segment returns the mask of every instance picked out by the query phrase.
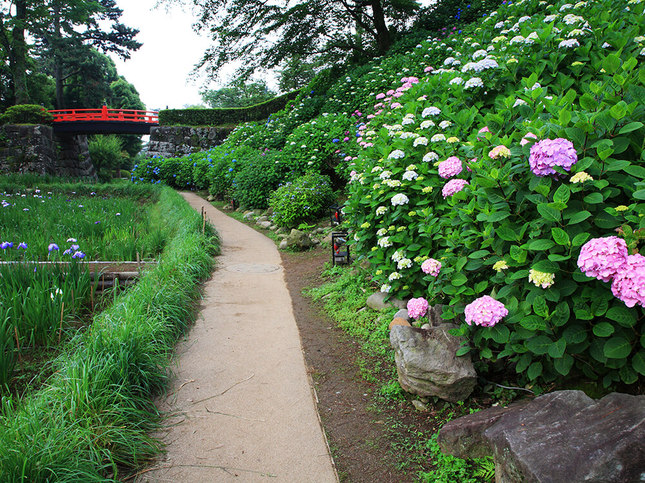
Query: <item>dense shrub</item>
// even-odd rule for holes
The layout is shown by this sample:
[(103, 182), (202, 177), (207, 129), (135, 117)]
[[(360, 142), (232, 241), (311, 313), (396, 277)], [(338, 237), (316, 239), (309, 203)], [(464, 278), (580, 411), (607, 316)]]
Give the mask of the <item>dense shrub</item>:
[(271, 151), (265, 151), (261, 153), (259, 151), (255, 157), (249, 158), (235, 176), (234, 198), (244, 207), (264, 209), (268, 207), (268, 202), (271, 195), (285, 179), (287, 172), (287, 168), (277, 155), (278, 153)]
[[(577, 266), (582, 246), (591, 239), (619, 235), (632, 253), (636, 253), (645, 225), (645, 172), (643, 155), (645, 102), (645, 25), (642, 21), (643, 4), (631, 0), (627, 5), (605, 1), (549, 6), (544, 2), (526, 0), (504, 6), (487, 16), (470, 35), (423, 43), (423, 48), (446, 59), (419, 83), (407, 88), (398, 100), (383, 93), (384, 110), (364, 128), (363, 150), (357, 162), (346, 210), (355, 232), (355, 250), (370, 261), (381, 290), (402, 297), (422, 297), (444, 305), (443, 317), (462, 324), (458, 332), (469, 340), (459, 353), (472, 352), (483, 372), (494, 366), (514, 369), (523, 383), (546, 382), (579, 375), (602, 380), (606, 387), (619, 382), (632, 384), (645, 374), (645, 345), (643, 299), (635, 307), (623, 290), (611, 287), (628, 305), (612, 294), (609, 283), (585, 276)], [(442, 264), (438, 274), (422, 264), (431, 257)], [(506, 307), (481, 304), (483, 295), (491, 296)], [(474, 325), (483, 321), (490, 327)]]
[(0, 124), (51, 124), (53, 121), (53, 116), (40, 105), (22, 104), (9, 107), (5, 112), (0, 115)]
[(159, 119), (160, 125), (205, 126), (212, 126), (232, 124), (236, 124), (243, 122), (257, 121), (267, 119), (269, 115), (284, 108), (287, 103), (298, 95), (300, 91), (295, 91), (277, 97), (268, 101), (252, 106), (241, 108), (197, 109), (182, 109), (162, 110), (159, 114)]
[(124, 157), (122, 140), (117, 135), (99, 135), (91, 137), (88, 143), (90, 158), (94, 166), (99, 173), (103, 170), (108, 169), (119, 169)]
[(342, 114), (324, 114), (311, 121), (298, 126), (288, 137), (283, 152), (283, 156), (292, 173), (297, 176), (307, 173), (323, 173), (329, 175), (334, 175), (335, 169), (347, 154), (348, 150), (352, 152), (356, 151), (355, 136), (355, 129), (350, 118)]
[(301, 223), (314, 220), (324, 214), (333, 201), (333, 193), (330, 180), (327, 176), (310, 173), (285, 184), (277, 189), (270, 199), (269, 204), (273, 211), (273, 220), (279, 226), (291, 228), (297, 226)]

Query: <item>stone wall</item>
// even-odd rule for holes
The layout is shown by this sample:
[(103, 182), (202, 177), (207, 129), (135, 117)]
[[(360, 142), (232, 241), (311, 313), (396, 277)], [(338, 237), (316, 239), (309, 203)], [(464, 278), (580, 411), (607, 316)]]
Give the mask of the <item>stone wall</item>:
[(203, 151), (221, 144), (226, 138), (233, 128), (211, 127), (164, 126), (151, 128), (150, 137), (147, 154), (150, 157), (160, 157), (164, 158), (184, 156), (196, 152)]
[(87, 136), (83, 135), (54, 135), (53, 130), (50, 126), (40, 125), (2, 125), (0, 129), (0, 174), (17, 173), (23, 174), (29, 173), (67, 177), (85, 177), (96, 178), (96, 173), (90, 159)]

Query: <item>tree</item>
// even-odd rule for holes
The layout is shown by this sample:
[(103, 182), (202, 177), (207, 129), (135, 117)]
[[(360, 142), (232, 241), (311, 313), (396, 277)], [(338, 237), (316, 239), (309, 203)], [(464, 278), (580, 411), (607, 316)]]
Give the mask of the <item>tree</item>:
[(237, 79), (246, 79), (255, 71), (274, 68), (285, 64), (291, 59), (298, 57), (308, 62), (317, 59), (325, 65), (330, 65), (350, 57), (371, 57), (385, 53), (390, 46), (397, 30), (407, 24), (420, 6), (416, 0), (313, 0), (289, 2), (284, 7), (262, 0), (162, 0), (168, 3), (192, 3), (198, 15), (196, 29), (211, 34), (213, 45), (204, 54), (196, 68), (204, 70), (210, 77), (216, 78), (224, 65), (237, 61), (241, 63), (235, 74)]
[[(115, 0), (2, 0), (0, 10), (0, 43), (10, 70), (12, 94), (16, 103), (29, 103), (30, 97), (27, 85), (28, 59), (30, 50), (36, 50), (39, 57), (56, 82), (56, 107), (63, 108), (63, 82), (70, 72), (75, 72), (77, 68), (67, 69), (70, 64), (75, 64), (91, 55), (91, 46), (106, 52), (112, 52), (124, 58), (129, 58), (130, 51), (137, 49), (142, 45), (134, 39), (138, 31), (125, 26), (119, 22), (122, 10), (117, 7)], [(35, 40), (35, 46), (27, 45), (27, 35)]]
[(270, 90), (264, 81), (245, 83), (239, 82), (218, 90), (207, 90), (200, 93), (202, 99), (209, 107), (214, 108), (246, 107), (260, 103), (275, 97), (276, 93)]

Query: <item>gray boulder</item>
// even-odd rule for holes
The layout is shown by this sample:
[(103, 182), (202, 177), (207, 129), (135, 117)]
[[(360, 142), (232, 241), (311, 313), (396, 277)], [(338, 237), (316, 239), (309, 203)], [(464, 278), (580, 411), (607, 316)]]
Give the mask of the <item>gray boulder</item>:
[(455, 326), (445, 325), (425, 330), (413, 327), (398, 325), (392, 327), (390, 334), (390, 343), (395, 352), (395, 357), (399, 383), (404, 390), (423, 396), (435, 396), (451, 402), (456, 402), (466, 399), (473, 391), (477, 376), (469, 355), (457, 357), (456, 352), (460, 345), (461, 340), (447, 332)]
[(244, 213), (243, 219), (248, 222), (253, 220), (255, 216), (254, 212), (252, 211), (248, 211)]
[(266, 222), (270, 220), (269, 219), (268, 217), (263, 215), (264, 216), (260, 216), (256, 219), (256, 223), (259, 224), (262, 222)]
[(285, 240), (287, 243), (287, 247), (301, 250), (312, 247), (312, 242), (308, 235), (301, 231), (296, 229), (292, 229), (290, 233)]
[(270, 221), (258, 221), (257, 224), (259, 226), (262, 228), (267, 229), (269, 229), (271, 226), (272, 225)]
[(368, 297), (366, 305), (374, 310), (381, 311), (394, 307), (401, 309), (406, 309), (406, 302), (391, 297), (386, 301), (388, 294), (383, 292), (376, 292)]
[(582, 481), (589, 482), (627, 482), (645, 480), (645, 397), (614, 393), (595, 401), (580, 391), (556, 391), (504, 409), (492, 408), (449, 422), (441, 429), (438, 440), (443, 452), (462, 457), (493, 455), (496, 465), (496, 482), (507, 483), (519, 481), (528, 482)]
[(411, 320), (408, 313), (407, 309), (401, 309), (395, 313), (394, 318), (401, 318), (407, 320), (408, 322)]

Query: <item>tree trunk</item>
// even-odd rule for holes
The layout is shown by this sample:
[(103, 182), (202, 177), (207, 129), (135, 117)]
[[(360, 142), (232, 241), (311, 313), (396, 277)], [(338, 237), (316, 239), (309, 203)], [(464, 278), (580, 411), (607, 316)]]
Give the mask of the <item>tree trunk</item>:
[(12, 46), (13, 54), (11, 57), (10, 68), (13, 79), (14, 95), (16, 104), (27, 104), (30, 100), (26, 82), (27, 46), (25, 39), (25, 27), (27, 12), (26, 0), (15, 0), (16, 13), (15, 18), (16, 23), (12, 31)]
[(374, 25), (376, 32), (376, 41), (379, 54), (385, 53), (391, 46), (391, 36), (386, 24), (384, 11), (380, 0), (371, 0), (370, 3), (372, 10)]
[(63, 83), (62, 62), (56, 48), (61, 46), (60, 39), (61, 39), (60, 26), (60, 11), (58, 5), (55, 5), (53, 13), (53, 32), (51, 44), (54, 48), (53, 59), (53, 74), (55, 81), (56, 109), (65, 109)]

